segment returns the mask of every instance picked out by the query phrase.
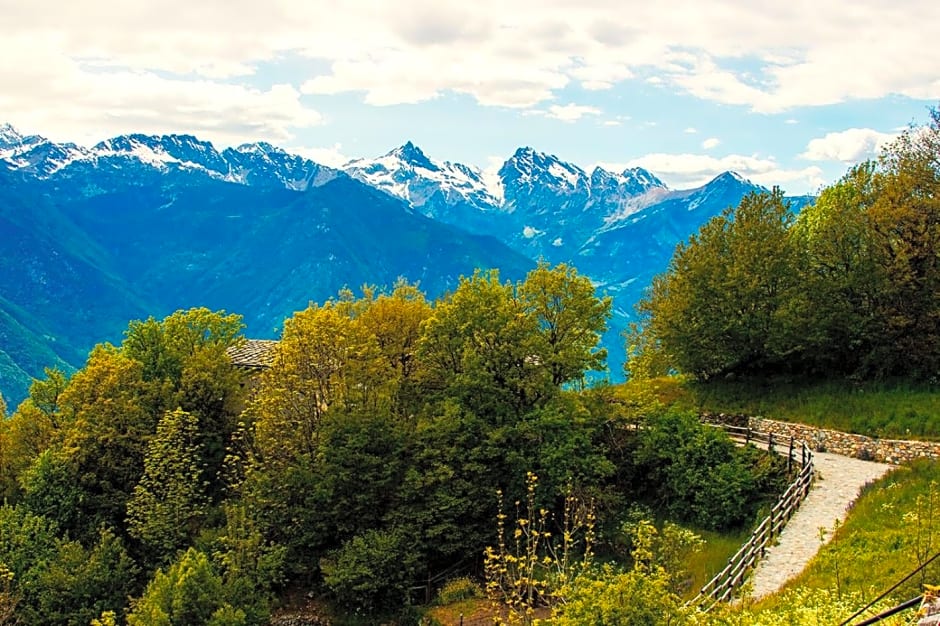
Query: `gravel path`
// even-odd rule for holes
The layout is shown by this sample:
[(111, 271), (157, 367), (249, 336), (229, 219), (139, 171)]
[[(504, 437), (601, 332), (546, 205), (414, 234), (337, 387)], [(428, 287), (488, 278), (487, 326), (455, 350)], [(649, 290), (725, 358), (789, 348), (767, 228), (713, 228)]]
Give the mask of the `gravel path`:
[(751, 578), (753, 599), (757, 599), (777, 591), (791, 578), (800, 573), (817, 553), (823, 543), (820, 539), (820, 528), (826, 528), (824, 543), (829, 541), (836, 521), (842, 521), (849, 506), (857, 497), (862, 486), (879, 478), (895, 466), (887, 464), (865, 461), (834, 454), (816, 452), (814, 456), (816, 480), (807, 497), (782, 531), (778, 543), (769, 547), (764, 558), (758, 563)]

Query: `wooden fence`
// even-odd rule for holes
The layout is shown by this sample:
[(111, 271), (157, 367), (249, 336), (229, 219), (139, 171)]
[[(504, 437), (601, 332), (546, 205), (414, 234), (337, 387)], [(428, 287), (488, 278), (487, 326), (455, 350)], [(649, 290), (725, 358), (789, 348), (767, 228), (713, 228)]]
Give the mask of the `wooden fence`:
[(748, 539), (729, 561), (726, 567), (703, 586), (699, 593), (691, 602), (707, 611), (717, 603), (731, 600), (735, 591), (741, 587), (759, 559), (763, 557), (768, 546), (781, 532), (800, 504), (808, 494), (815, 475), (812, 452), (804, 442), (797, 442), (792, 438), (782, 441), (771, 434), (753, 430), (749, 428), (719, 424), (713, 424), (728, 432), (732, 439), (740, 443), (766, 444), (768, 451), (787, 455), (789, 471), (797, 463), (800, 467), (798, 474), (772, 508), (768, 516), (763, 519)]

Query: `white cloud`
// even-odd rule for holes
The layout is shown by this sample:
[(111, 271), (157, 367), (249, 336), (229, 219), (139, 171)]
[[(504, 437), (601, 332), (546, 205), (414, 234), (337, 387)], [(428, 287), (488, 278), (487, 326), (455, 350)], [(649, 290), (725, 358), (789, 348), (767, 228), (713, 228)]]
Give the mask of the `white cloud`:
[(775, 159), (733, 154), (719, 157), (709, 155), (684, 153), (679, 154), (663, 153), (651, 153), (624, 163), (599, 163), (600, 166), (610, 171), (621, 171), (629, 167), (642, 167), (654, 173), (671, 187), (683, 189), (701, 186), (725, 171), (733, 171), (758, 184), (769, 186), (778, 185), (786, 189), (788, 183), (794, 183), (801, 188), (815, 189), (824, 183), (822, 168), (817, 166), (795, 169), (788, 169), (781, 166)]
[(322, 165), (333, 167), (339, 167), (349, 162), (351, 158), (343, 153), (341, 144), (337, 143), (332, 146), (326, 147), (285, 147), (288, 152), (302, 156)]
[[(5, 2), (0, 37), (0, 84), (5, 85), (0, 107), (14, 121), (47, 102), (47, 95), (79, 96), (96, 86), (102, 76), (109, 77), (107, 97), (114, 96), (108, 119), (135, 115), (127, 101), (135, 86), (116, 79), (143, 73), (166, 81), (198, 82), (195, 107), (222, 116), (219, 125), (236, 125), (225, 101), (206, 99), (207, 85), (239, 85), (245, 92), (237, 101), (249, 101), (262, 65), (289, 58), (301, 61), (289, 81), (304, 94), (356, 93), (372, 105), (420, 102), (450, 93), (465, 94), (485, 105), (526, 108), (550, 101), (573, 82), (588, 90), (606, 89), (632, 77), (676, 88), (699, 98), (769, 112), (895, 94), (930, 100), (940, 99), (940, 46), (935, 45), (940, 4), (923, 0), (860, 0), (848, 8), (842, 3), (711, 0), (667, 0), (663, 3), (616, 2), (612, 0), (520, 0), (508, 6), (500, 0), (478, 0), (471, 5), (423, 0), (377, 0), (370, 3), (282, 0), (259, 3), (252, 0), (165, 0), (158, 3), (37, 0), (30, 2)], [(310, 124), (308, 114), (274, 124), (280, 134), (290, 133), (291, 124)], [(173, 110), (169, 101), (157, 100), (149, 108)], [(74, 109), (90, 108), (87, 98), (77, 98)], [(624, 14), (641, 27), (624, 26)], [(91, 117), (91, 113), (73, 112), (66, 117)]]
[(702, 148), (708, 150), (712, 149), (716, 147), (720, 144), (720, 139), (713, 137), (705, 139), (702, 143)]
[(601, 114), (601, 110), (592, 106), (572, 104), (564, 105), (552, 105), (548, 108), (547, 115), (548, 117), (560, 120), (566, 122), (573, 122), (578, 120), (587, 115), (597, 116)]
[(694, 134), (699, 133), (697, 129), (693, 127), (687, 127), (684, 131), (684, 133), (689, 134)]
[(113, 135), (131, 132), (157, 133), (189, 132), (226, 146), (262, 138), (276, 142), (286, 142), (297, 128), (314, 126), (322, 122), (321, 114), (301, 102), (301, 93), (290, 84), (278, 84), (265, 88), (193, 76), (177, 76), (139, 68), (109, 67), (74, 59), (55, 49), (55, 41), (50, 38), (47, 45), (30, 46), (30, 63), (23, 63), (21, 54), (12, 55), (3, 49), (9, 45), (26, 45), (18, 35), (6, 40), (0, 36), (0, 80), (4, 85), (0, 106), (6, 119), (25, 130), (40, 133), (53, 139), (93, 143)]
[(877, 156), (883, 147), (895, 139), (898, 135), (889, 133), (883, 133), (867, 128), (851, 128), (844, 131), (827, 133), (824, 137), (812, 139), (808, 144), (805, 152), (799, 156), (804, 159), (815, 161), (838, 161), (844, 163), (856, 163)]

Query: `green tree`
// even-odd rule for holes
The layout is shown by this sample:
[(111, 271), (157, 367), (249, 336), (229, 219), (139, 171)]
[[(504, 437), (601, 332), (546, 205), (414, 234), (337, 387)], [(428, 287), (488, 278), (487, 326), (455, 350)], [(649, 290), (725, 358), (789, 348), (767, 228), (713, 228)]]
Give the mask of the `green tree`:
[(864, 367), (882, 323), (877, 307), (886, 278), (879, 259), (880, 254), (869, 214), (877, 196), (878, 175), (873, 162), (867, 162), (854, 167), (838, 182), (824, 189), (814, 204), (803, 209), (794, 226), (793, 233), (800, 251), (799, 274), (802, 287), (794, 295), (793, 312), (802, 320), (800, 338), (805, 366), (810, 373), (835, 374), (855, 374)]
[(30, 395), (7, 420), (4, 411), (0, 411), (0, 482), (0, 499), (16, 500), (20, 496), (17, 484), (19, 478), (41, 453), (52, 445), (62, 434), (68, 422), (62, 414), (61, 397), (68, 383), (61, 370), (45, 368), (46, 379), (34, 380), (30, 387)]
[(268, 459), (290, 459), (302, 455), (314, 455), (318, 449), (322, 422), (326, 414), (335, 407), (340, 410), (377, 411), (388, 410), (394, 384), (389, 363), (382, 353), (375, 336), (360, 322), (345, 315), (334, 304), (313, 306), (296, 314), (286, 322), (273, 367), (263, 375), (260, 392), (250, 408), (254, 421), (254, 440), (258, 451)]
[(146, 402), (148, 385), (142, 378), (141, 363), (127, 357), (112, 346), (97, 346), (91, 353), (85, 367), (74, 375), (62, 397), (63, 413), (69, 420), (70, 424), (63, 437), (61, 452), (74, 473), (81, 493), (78, 518), (86, 521), (82, 528), (67, 528), (75, 537), (89, 539), (95, 536), (101, 523), (114, 528), (123, 528), (126, 514), (126, 504), (143, 471), (143, 461), (147, 438), (153, 434), (158, 418), (147, 411)]
[(83, 493), (76, 473), (76, 469), (70, 458), (59, 449), (46, 449), (20, 477), (20, 481), (23, 493), (22, 504), (32, 512), (56, 523), (60, 529), (74, 532), (91, 527), (94, 521), (88, 518), (88, 513), (82, 506)]
[(222, 580), (205, 554), (189, 547), (166, 571), (159, 569), (149, 583), (142, 597), (132, 603), (133, 608), (127, 619), (128, 626), (186, 626), (200, 624), (211, 626), (240, 626), (246, 624), (245, 614), (224, 600)]
[(325, 584), (340, 603), (348, 608), (368, 615), (397, 608), (407, 603), (408, 589), (414, 578), (418, 557), (410, 547), (405, 535), (395, 530), (368, 530), (344, 543), (340, 549), (321, 561)]
[(397, 382), (393, 410), (401, 417), (406, 417), (415, 411), (420, 402), (419, 392), (416, 387), (416, 380), (419, 375), (420, 362), (417, 357), (417, 347), (421, 334), (421, 325), (431, 315), (432, 310), (423, 293), (415, 286), (403, 281), (397, 284), (390, 295), (378, 295), (357, 318), (375, 338), (379, 348), (386, 358)]
[(496, 270), (487, 272), (478, 271), (470, 278), (462, 278), (458, 287), (448, 298), (436, 304), (433, 314), (425, 323), (418, 353), (428, 366), (430, 386), (445, 396), (459, 399), (468, 409), (495, 422), (514, 420), (553, 394), (551, 376), (539, 353), (540, 338), (537, 319), (527, 314), (511, 283), (501, 283)]
[(579, 276), (575, 268), (562, 264), (550, 269), (545, 262), (541, 262), (518, 287), (518, 296), (527, 315), (536, 319), (543, 343), (539, 357), (550, 372), (552, 383), (557, 386), (581, 379), (587, 371), (605, 369), (606, 349), (597, 347), (611, 315), (612, 298), (596, 298), (594, 286), (587, 277)]
[(91, 550), (84, 549), (78, 542), (59, 541), (56, 559), (44, 565), (30, 594), (35, 600), (34, 605), (21, 607), (21, 619), (27, 623), (70, 626), (85, 626), (104, 611), (111, 611), (122, 616), (128, 597), (137, 590), (137, 578), (139, 571), (135, 563), (128, 555), (120, 539), (108, 530), (100, 530), (98, 541)]
[(723, 431), (700, 423), (694, 415), (669, 412), (650, 419), (638, 435), (638, 446), (634, 453), (637, 475), (641, 477), (637, 494), (674, 519), (690, 523), (700, 528), (721, 530), (738, 527), (752, 518), (759, 502), (756, 479), (746, 459)]
[(882, 174), (878, 195), (869, 212), (880, 249), (880, 259), (888, 281), (877, 312), (884, 321), (884, 326), (871, 360), (882, 375), (906, 374), (925, 379), (935, 378), (940, 367), (940, 307), (937, 296), (940, 291), (940, 111), (932, 109), (930, 124), (904, 132), (896, 142), (887, 148), (880, 162)]
[(200, 423), (199, 441), (202, 445), (203, 462), (209, 475), (214, 477), (221, 468), (225, 452), (225, 446), (235, 427), (237, 414), (242, 403), (240, 374), (231, 365), (225, 350), (241, 340), (242, 316), (201, 308), (177, 311), (161, 320), (150, 318), (144, 321), (134, 320), (129, 325), (120, 351), (123, 355), (141, 364), (141, 378), (146, 383), (141, 398), (142, 404), (154, 418), (154, 424), (165, 411), (179, 408), (197, 415)]
[(226, 524), (217, 541), (218, 547), (213, 553), (213, 560), (219, 565), (226, 597), (239, 605), (239, 609), (245, 612), (247, 624), (267, 624), (273, 589), (283, 582), (286, 549), (265, 539), (257, 525), (250, 515), (244, 502), (235, 502), (224, 505)]
[(130, 534), (142, 542), (158, 563), (168, 561), (178, 549), (186, 547), (199, 530), (208, 508), (207, 486), (200, 463), (200, 446), (198, 442), (198, 422), (196, 416), (181, 410), (167, 412), (158, 424), (156, 434), (149, 442), (144, 462), (144, 472), (127, 505), (127, 520)]
[(227, 314), (223, 311), (213, 312), (206, 308), (195, 308), (186, 311), (180, 310), (159, 321), (151, 317), (144, 321), (136, 320), (129, 324), (122, 347), (124, 355), (141, 363), (143, 378), (148, 381), (169, 380), (178, 386), (182, 380), (187, 361), (202, 348), (214, 346), (228, 347), (237, 341), (243, 327), (241, 315)]
[(738, 206), (709, 221), (687, 244), (678, 246), (667, 272), (655, 278), (648, 296), (637, 305), (647, 321), (644, 331), (651, 336), (633, 345), (655, 346), (673, 357), (678, 370), (707, 378), (733, 373), (744, 374), (781, 369), (793, 347), (795, 327), (788, 305), (797, 286), (794, 269), (794, 249), (788, 232), (793, 216), (779, 188), (769, 193), (752, 193), (745, 197)]

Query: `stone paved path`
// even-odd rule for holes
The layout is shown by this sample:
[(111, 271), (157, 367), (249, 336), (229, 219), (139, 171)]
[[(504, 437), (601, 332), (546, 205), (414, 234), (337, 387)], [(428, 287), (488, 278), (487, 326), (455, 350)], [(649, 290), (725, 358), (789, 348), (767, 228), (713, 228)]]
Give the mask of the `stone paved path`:
[(758, 564), (751, 578), (753, 599), (757, 599), (776, 591), (788, 580), (801, 572), (821, 547), (819, 528), (827, 529), (824, 541), (829, 542), (836, 520), (842, 521), (849, 506), (857, 497), (862, 486), (881, 477), (894, 466), (882, 463), (870, 462), (828, 453), (814, 453), (814, 462), (817, 475), (816, 480), (807, 497), (782, 531), (778, 542), (767, 550), (765, 557)]

